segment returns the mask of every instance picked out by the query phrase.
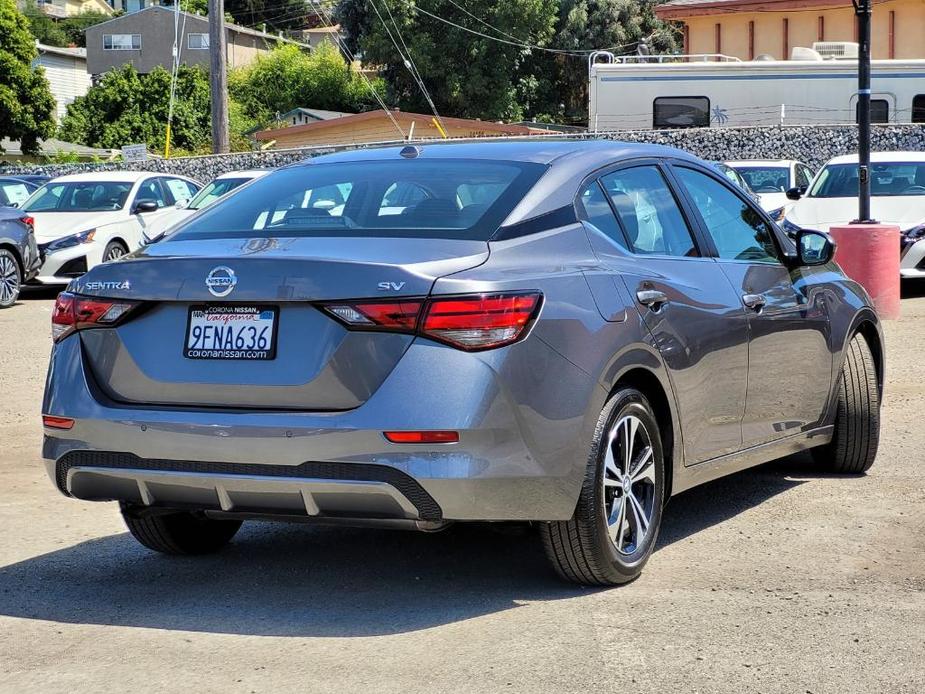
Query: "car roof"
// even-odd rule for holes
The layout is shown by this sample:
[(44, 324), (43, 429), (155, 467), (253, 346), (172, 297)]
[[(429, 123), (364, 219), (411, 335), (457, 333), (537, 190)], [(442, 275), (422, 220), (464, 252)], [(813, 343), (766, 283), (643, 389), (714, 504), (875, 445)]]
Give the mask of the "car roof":
[[(897, 151), (893, 152), (875, 152), (871, 153), (871, 163), (902, 163), (906, 162), (915, 163), (925, 163), (925, 152)], [(826, 163), (826, 166), (830, 165), (847, 164), (857, 164), (859, 160), (857, 153), (833, 158)]]
[(252, 170), (244, 170), (228, 172), (218, 176), (213, 180), (220, 180), (232, 178), (259, 178), (271, 172), (271, 169), (256, 169)]
[[(61, 176), (54, 179), (54, 183), (63, 182), (129, 182), (134, 183), (149, 177), (158, 176), (164, 176), (169, 174), (143, 171), (100, 171), (98, 172), (86, 172)], [(181, 179), (186, 177), (179, 176)]]
[(764, 160), (755, 159), (751, 160), (737, 160), (727, 161), (726, 164), (735, 167), (740, 167), (744, 168), (753, 167), (780, 166), (789, 166), (793, 164), (802, 163), (796, 160), (781, 159), (777, 160)]
[[(413, 144), (419, 151), (418, 157), (422, 159), (476, 159), (546, 164), (550, 165), (558, 161), (577, 157), (586, 160), (610, 160), (616, 163), (621, 160), (648, 157), (674, 157), (686, 159), (697, 159), (682, 150), (656, 145), (605, 140), (556, 140), (537, 138), (532, 140), (510, 140), (467, 142), (430, 142)], [(407, 145), (359, 149), (323, 155), (301, 162), (295, 166), (307, 164), (364, 161), (378, 161), (398, 159)]]

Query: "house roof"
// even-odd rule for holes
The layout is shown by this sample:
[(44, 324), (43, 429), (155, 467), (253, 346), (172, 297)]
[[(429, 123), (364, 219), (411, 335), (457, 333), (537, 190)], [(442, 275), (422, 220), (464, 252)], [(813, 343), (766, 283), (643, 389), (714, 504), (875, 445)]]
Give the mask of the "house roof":
[[(225, 29), (237, 33), (260, 37), (264, 39), (294, 44), (307, 49), (311, 49), (308, 45), (276, 34), (272, 34), (247, 27), (225, 22)], [(146, 12), (154, 12), (169, 13), (172, 17), (176, 10), (163, 6), (153, 5), (129, 14), (125, 14), (89, 27), (84, 30), (85, 33), (114, 22), (119, 22), (131, 17), (137, 17)], [(181, 11), (179, 15), (208, 22), (206, 17)]]
[(303, 107), (297, 107), (279, 116), (279, 120), (285, 120), (290, 116), (296, 114), (304, 114), (316, 120), (328, 120), (354, 114), (347, 112), (340, 112), (328, 110), (307, 108)]
[[(843, 0), (670, 0), (655, 6), (655, 13), (661, 20), (680, 19), (688, 17), (709, 15), (751, 12), (770, 12), (794, 10), (804, 10), (824, 8), (851, 8), (851, 4)], [(872, 0), (876, 4), (887, 0)]]
[[(306, 124), (262, 131), (255, 134), (255, 138), (259, 140), (273, 140), (280, 136), (319, 131), (328, 128), (345, 124), (356, 124), (387, 117), (386, 112), (381, 109), (355, 114), (350, 114), (338, 117)], [(440, 120), (446, 125), (458, 127), (476, 127), (481, 131), (515, 135), (529, 135), (538, 132), (529, 127), (513, 124), (507, 124), (471, 119), (446, 117), (441, 116)], [(402, 121), (421, 120), (430, 121), (433, 115), (394, 110), (390, 113), (397, 120)]]
[(79, 59), (86, 59), (86, 49), (77, 47), (59, 47), (42, 44), (37, 41), (36, 43), (36, 47), (39, 53), (51, 53)]

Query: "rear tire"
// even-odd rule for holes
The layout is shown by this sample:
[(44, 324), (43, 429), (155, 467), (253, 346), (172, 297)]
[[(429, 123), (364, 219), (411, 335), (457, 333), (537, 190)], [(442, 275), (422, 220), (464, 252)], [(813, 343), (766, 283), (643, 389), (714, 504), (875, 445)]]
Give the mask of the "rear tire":
[(242, 521), (209, 519), (202, 512), (175, 512), (157, 515), (139, 515), (135, 506), (122, 502), (120, 506), (121, 513), (129, 531), (138, 542), (151, 550), (170, 555), (197, 555), (213, 553), (224, 547), (233, 537), (242, 525)]
[(9, 307), (15, 304), (20, 294), (22, 283), (22, 274), (16, 256), (9, 250), (4, 248), (0, 250), (0, 309)]
[(869, 346), (862, 335), (856, 334), (848, 345), (837, 391), (835, 429), (831, 443), (811, 450), (816, 463), (832, 472), (847, 474), (860, 474), (866, 472), (873, 464), (878, 450), (880, 427), (880, 394), (876, 367)]
[(615, 393), (602, 410), (593, 439), (582, 489), (572, 520), (540, 524), (540, 533), (548, 558), (559, 575), (566, 580), (587, 585), (616, 585), (631, 581), (640, 574), (656, 544), (664, 503), (664, 457), (657, 420), (644, 394), (632, 388), (624, 388)]

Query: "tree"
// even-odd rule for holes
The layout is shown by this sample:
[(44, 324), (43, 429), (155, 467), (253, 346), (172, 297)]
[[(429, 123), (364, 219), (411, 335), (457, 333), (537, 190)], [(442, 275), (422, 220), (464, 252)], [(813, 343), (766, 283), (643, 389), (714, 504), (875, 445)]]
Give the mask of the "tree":
[(91, 26), (108, 20), (113, 17), (100, 12), (89, 11), (61, 20), (56, 20), (49, 17), (40, 10), (34, 0), (28, 0), (24, 6), (23, 13), (29, 21), (31, 34), (41, 43), (47, 45), (61, 47), (71, 46), (86, 47), (85, 30)]
[(32, 62), (37, 54), (27, 19), (17, 8), (14, 0), (0, 0), (0, 138), (6, 137), (20, 141), (23, 152), (33, 154), (38, 153), (38, 140), (50, 137), (54, 131), (55, 102), (41, 67), (33, 67)]
[(330, 5), (329, 1), (321, 2), (314, 0), (310, 3), (305, 0), (226, 0), (225, 9), (234, 19), (237, 24), (258, 28), (265, 24), (268, 31), (294, 30), (316, 26), (321, 23), (317, 13), (311, 6), (319, 4)]
[(72, 44), (79, 47), (86, 47), (86, 39), (85, 30), (90, 27), (95, 25), (113, 19), (110, 15), (94, 11), (87, 11), (60, 21), (59, 25), (65, 34), (68, 40), (68, 45)]
[[(144, 143), (156, 150), (162, 150), (165, 144), (171, 76), (169, 71), (159, 66), (147, 75), (140, 75), (130, 64), (106, 73), (100, 83), (69, 105), (61, 126), (61, 138), (94, 147), (117, 148), (127, 144)], [(210, 101), (208, 77), (205, 69), (182, 65), (178, 72), (172, 127), (172, 149), (194, 152), (208, 150), (211, 140)]]
[(536, 61), (525, 67), (539, 79), (534, 93), (533, 113), (549, 113), (560, 119), (587, 118), (587, 54), (581, 52), (596, 49), (604, 49), (619, 54), (634, 54), (640, 41), (645, 39), (652, 53), (672, 52), (676, 47), (673, 30), (655, 17), (653, 0), (564, 0), (560, 5), (555, 36), (549, 48), (576, 52), (572, 54), (552, 54), (536, 55)]
[(296, 107), (306, 107), (353, 112), (366, 109), (375, 101), (365, 80), (350, 67), (336, 48), (325, 40), (309, 54), (292, 44), (282, 44), (267, 55), (260, 56), (252, 65), (231, 71), (229, 78), (229, 94), (240, 102), (246, 114), (259, 121), (267, 121)]
[[(357, 9), (343, 5), (338, 14), (351, 22), (346, 30), (359, 45), (365, 63), (382, 66), (390, 101), (407, 110), (429, 112), (430, 108), (420, 86), (404, 60), (410, 55), (440, 114), (456, 116), (517, 120), (524, 115), (517, 98), (518, 73), (533, 52), (522, 44), (544, 45), (552, 36), (556, 20), (557, 0), (468, 0), (464, 3), (454, 0), (430, 0), (419, 9), (415, 0), (369, 0), (369, 15), (362, 21), (350, 16)], [(448, 22), (500, 39), (486, 38), (452, 26)]]

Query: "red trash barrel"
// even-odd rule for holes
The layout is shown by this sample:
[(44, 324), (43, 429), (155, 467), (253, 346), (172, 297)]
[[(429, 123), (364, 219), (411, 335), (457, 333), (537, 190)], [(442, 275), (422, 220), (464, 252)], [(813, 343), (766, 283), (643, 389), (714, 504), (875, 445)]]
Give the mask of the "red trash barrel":
[(858, 224), (831, 227), (830, 232), (837, 245), (834, 259), (840, 266), (847, 276), (861, 284), (869, 294), (881, 318), (896, 319), (900, 317), (900, 230), (898, 226), (879, 224)]

